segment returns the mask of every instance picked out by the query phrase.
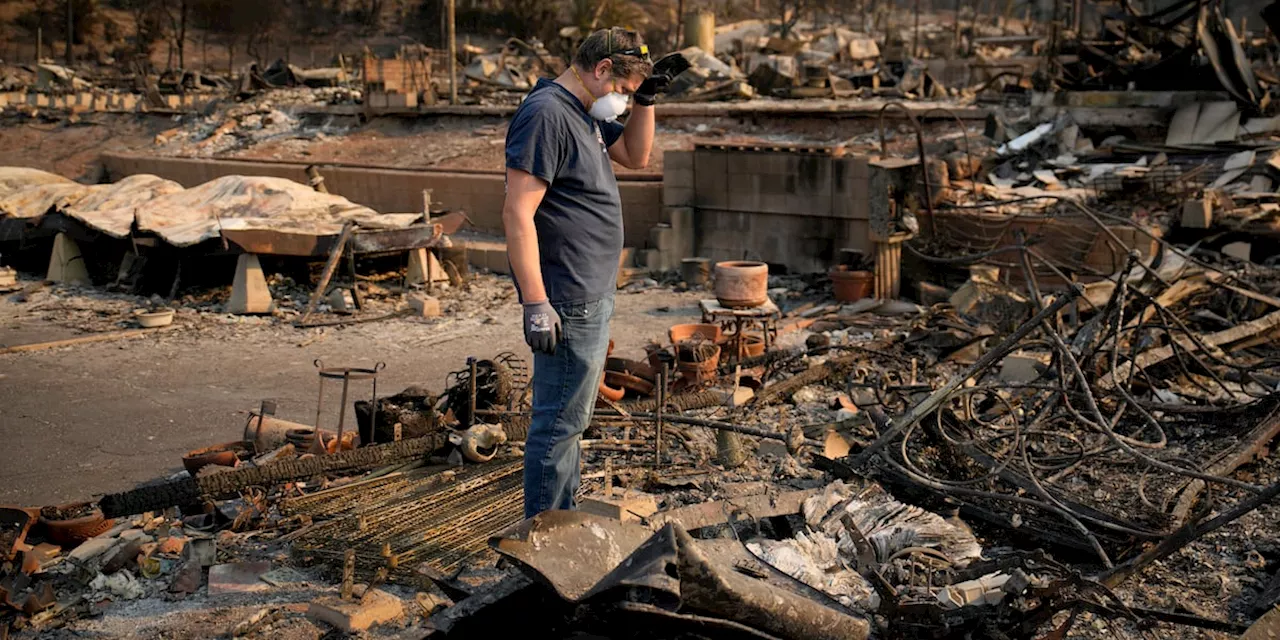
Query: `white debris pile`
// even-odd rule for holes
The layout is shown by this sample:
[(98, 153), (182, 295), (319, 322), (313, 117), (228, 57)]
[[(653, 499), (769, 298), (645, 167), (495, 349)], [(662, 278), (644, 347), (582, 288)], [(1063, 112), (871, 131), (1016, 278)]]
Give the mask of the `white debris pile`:
[[(779, 570), (851, 607), (871, 612), (879, 607), (879, 598), (868, 581), (860, 575), (859, 570), (893, 563), (908, 554), (924, 552), (941, 559), (949, 569), (959, 569), (982, 557), (982, 546), (963, 523), (949, 521), (936, 514), (899, 502), (876, 483), (860, 488), (836, 481), (803, 504), (803, 515), (809, 530), (790, 539), (754, 541), (746, 544), (750, 551)], [(943, 590), (937, 594), (938, 601), (954, 607), (988, 601), (987, 592), (998, 591), (1009, 576), (984, 576), (968, 589), (957, 588), (954, 592)]]
[(849, 566), (841, 556), (836, 540), (822, 533), (815, 532), (810, 534), (799, 533), (795, 538), (781, 541), (769, 540), (747, 543), (747, 547), (752, 553), (788, 575), (835, 598), (844, 605), (872, 612), (879, 607), (879, 598), (867, 581)]

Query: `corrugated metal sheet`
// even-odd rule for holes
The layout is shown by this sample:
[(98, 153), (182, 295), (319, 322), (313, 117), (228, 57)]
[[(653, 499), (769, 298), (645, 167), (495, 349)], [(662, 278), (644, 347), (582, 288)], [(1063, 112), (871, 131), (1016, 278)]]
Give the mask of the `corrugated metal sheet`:
[(88, 187), (87, 191), (76, 203), (60, 202), (56, 205), (58, 211), (80, 221), (89, 227), (118, 238), (126, 237), (131, 232), (136, 210), (159, 197), (183, 191), (183, 187), (176, 182), (147, 174), (137, 174), (125, 178), (115, 183)]
[(381, 215), (370, 208), (355, 204), (340, 196), (320, 193), (307, 186), (282, 178), (239, 176), (225, 176), (192, 188), (153, 199), (137, 210), (138, 229), (156, 234), (169, 243), (181, 248), (219, 237), (219, 229), (260, 229), (324, 235), (337, 234), (346, 220), (353, 220), (367, 228), (402, 228), (421, 218), (416, 214)]
[(74, 204), (88, 192), (88, 187), (71, 181), (63, 183), (53, 183), (39, 184), (18, 190), (0, 199), (0, 217), (6, 217), (24, 219), (35, 219), (45, 215), (56, 203)]
[(21, 190), (44, 184), (73, 184), (75, 182), (59, 175), (27, 167), (12, 167), (0, 166), (0, 199), (5, 198)]
[(283, 178), (229, 175), (185, 190), (178, 183), (147, 174), (132, 175), (114, 184), (85, 186), (52, 173), (20, 167), (0, 167), (0, 217), (33, 220), (51, 211), (60, 212), (112, 237), (125, 238), (133, 229), (153, 233), (171, 245), (185, 247), (219, 237), (221, 230), (259, 230), (318, 236), (336, 235), (348, 219), (367, 229), (402, 229), (422, 219), (420, 214), (382, 214), (340, 196), (316, 192), (313, 188)]

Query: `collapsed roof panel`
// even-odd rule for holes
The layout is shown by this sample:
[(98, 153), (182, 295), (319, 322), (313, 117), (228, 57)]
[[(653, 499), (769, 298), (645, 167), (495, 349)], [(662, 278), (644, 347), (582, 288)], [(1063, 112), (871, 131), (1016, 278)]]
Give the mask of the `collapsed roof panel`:
[(117, 238), (122, 238), (128, 235), (139, 207), (159, 197), (180, 192), (184, 189), (179, 183), (147, 174), (137, 174), (123, 179), (115, 183), (88, 187), (74, 203), (61, 202), (56, 206), (60, 212), (78, 220), (92, 228)]

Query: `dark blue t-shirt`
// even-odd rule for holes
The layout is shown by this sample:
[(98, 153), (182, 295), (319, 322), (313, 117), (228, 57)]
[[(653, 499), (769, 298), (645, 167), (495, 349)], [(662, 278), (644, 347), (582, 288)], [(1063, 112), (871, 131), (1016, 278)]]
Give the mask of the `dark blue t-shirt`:
[(544, 285), (550, 302), (558, 304), (586, 302), (604, 297), (616, 289), (617, 269), (623, 243), (623, 229), (619, 190), (607, 150), (621, 135), (624, 126), (616, 122), (600, 122), (591, 117), (576, 96), (551, 80), (541, 79), (515, 112), (506, 137), (506, 166), (526, 172), (549, 183), (548, 189), (534, 217)]

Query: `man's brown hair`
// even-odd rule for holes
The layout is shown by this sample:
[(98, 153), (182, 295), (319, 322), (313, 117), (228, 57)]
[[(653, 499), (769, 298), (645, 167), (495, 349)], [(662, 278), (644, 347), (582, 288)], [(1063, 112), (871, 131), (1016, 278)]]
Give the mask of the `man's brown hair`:
[(602, 60), (611, 59), (614, 77), (629, 78), (639, 75), (648, 76), (652, 70), (652, 63), (639, 33), (618, 27), (613, 27), (592, 32), (581, 44), (573, 60), (573, 64), (584, 70), (593, 70)]

